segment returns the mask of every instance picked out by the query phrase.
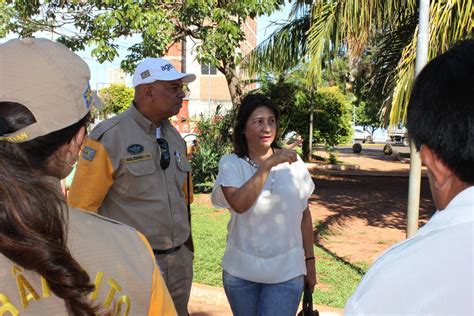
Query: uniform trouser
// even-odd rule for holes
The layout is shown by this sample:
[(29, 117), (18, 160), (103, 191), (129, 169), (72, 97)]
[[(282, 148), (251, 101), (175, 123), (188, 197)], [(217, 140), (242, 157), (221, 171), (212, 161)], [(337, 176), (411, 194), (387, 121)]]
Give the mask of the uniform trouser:
[(187, 308), (192, 284), (193, 274), (193, 259), (194, 255), (186, 246), (182, 246), (178, 251), (170, 254), (163, 254), (155, 255), (156, 260), (162, 272), (164, 280), (170, 293), (179, 316), (187, 316), (189, 312)]

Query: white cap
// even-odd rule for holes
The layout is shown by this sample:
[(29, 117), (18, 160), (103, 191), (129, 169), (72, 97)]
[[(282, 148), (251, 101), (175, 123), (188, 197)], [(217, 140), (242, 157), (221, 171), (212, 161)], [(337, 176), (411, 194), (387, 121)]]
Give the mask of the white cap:
[(0, 141), (21, 142), (28, 141), (75, 124), (85, 116), (96, 101), (89, 86), (90, 72), (86, 63), (63, 44), (46, 39), (38, 38), (27, 38), (23, 39), (13, 39), (0, 45), (0, 102), (14, 102), (24, 105), (33, 115), (36, 122), (11, 134), (0, 135)]
[(132, 81), (133, 87), (137, 87), (139, 85), (152, 83), (158, 80), (163, 81), (171, 81), (179, 79), (186, 83), (193, 82), (196, 78), (195, 74), (182, 73), (178, 72), (174, 67), (168, 60), (160, 58), (145, 58), (141, 63), (137, 65)]

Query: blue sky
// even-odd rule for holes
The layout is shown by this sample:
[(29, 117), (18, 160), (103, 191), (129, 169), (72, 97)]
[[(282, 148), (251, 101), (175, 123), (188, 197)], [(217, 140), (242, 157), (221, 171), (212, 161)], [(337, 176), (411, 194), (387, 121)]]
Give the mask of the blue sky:
[(273, 32), (277, 26), (275, 23), (281, 23), (287, 20), (289, 13), (291, 9), (291, 4), (286, 2), (284, 7), (282, 10), (275, 12), (269, 16), (262, 16), (258, 18), (257, 27), (257, 43), (259, 43), (269, 36)]

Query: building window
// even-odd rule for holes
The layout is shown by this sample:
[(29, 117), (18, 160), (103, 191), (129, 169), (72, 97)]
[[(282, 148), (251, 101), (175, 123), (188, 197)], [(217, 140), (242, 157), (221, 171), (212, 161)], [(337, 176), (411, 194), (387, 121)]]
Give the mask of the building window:
[(213, 67), (213, 66), (209, 68), (209, 64), (201, 64), (201, 74), (204, 75), (216, 75), (216, 67)]

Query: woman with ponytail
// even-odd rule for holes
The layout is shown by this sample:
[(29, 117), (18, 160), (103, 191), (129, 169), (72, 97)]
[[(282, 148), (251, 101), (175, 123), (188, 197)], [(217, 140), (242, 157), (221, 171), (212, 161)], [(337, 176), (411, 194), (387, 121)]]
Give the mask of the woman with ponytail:
[(70, 173), (80, 153), (83, 158), (94, 159), (95, 152), (81, 150), (93, 100), (88, 82), (91, 73), (84, 61), (61, 44), (43, 39), (16, 39), (0, 45), (0, 299), (0, 312), (13, 315), (177, 315), (147, 240), (132, 228), (117, 222), (73, 208), (68, 207), (60, 191), (59, 181)]

